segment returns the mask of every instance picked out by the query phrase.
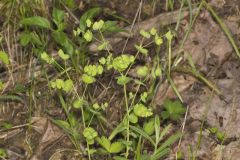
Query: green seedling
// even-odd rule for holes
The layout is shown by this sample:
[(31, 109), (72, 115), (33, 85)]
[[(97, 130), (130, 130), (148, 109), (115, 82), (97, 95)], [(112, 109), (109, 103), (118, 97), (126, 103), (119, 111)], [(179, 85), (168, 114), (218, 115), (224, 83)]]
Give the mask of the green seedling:
[(99, 138), (96, 138), (96, 140), (107, 152), (108, 153), (118, 153), (120, 152), (125, 148), (123, 143), (120, 141), (118, 141), (111, 143), (111, 141), (107, 138), (103, 136), (101, 138), (97, 137)]
[(74, 99), (73, 106), (75, 109), (79, 109), (83, 107), (84, 105), (88, 105), (87, 104), (86, 100), (85, 100), (81, 97), (79, 98), (75, 100)]
[(126, 84), (132, 80), (133, 79), (124, 75), (122, 75), (117, 77), (116, 76), (117, 82), (117, 84), (121, 85), (125, 85)]
[(151, 111), (152, 110), (148, 108), (144, 105), (140, 103), (135, 105), (133, 111), (134, 109), (134, 114), (139, 117), (148, 117), (152, 115), (154, 113)]
[(84, 67), (84, 74), (82, 75), (82, 79), (84, 83), (89, 84), (94, 83), (96, 81), (95, 76), (100, 75), (103, 73), (103, 67), (100, 65), (88, 65)]
[(134, 62), (135, 59), (134, 56), (124, 54), (122, 55), (117, 57), (113, 59), (112, 64), (109, 65), (112, 65), (114, 69), (120, 72), (122, 72), (128, 68), (130, 64)]
[(168, 119), (175, 120), (175, 121), (181, 118), (182, 116), (186, 111), (186, 110), (183, 105), (179, 100), (173, 101), (166, 99), (168, 100), (165, 100), (163, 105), (165, 110), (161, 113), (161, 114), (163, 118), (164, 119)]
[(148, 71), (149, 71), (147, 66), (141, 66), (143, 67), (139, 67), (137, 70), (137, 75), (140, 77), (146, 77), (148, 75)]
[(83, 136), (84, 136), (88, 144), (94, 144), (94, 140), (98, 135), (98, 134), (92, 127), (88, 127), (86, 128), (85, 128), (83, 132)]
[(93, 33), (89, 30), (87, 30), (83, 35), (84, 38), (87, 42), (91, 42), (93, 37)]
[(55, 89), (55, 88), (61, 90), (66, 91), (64, 92), (68, 92), (71, 91), (73, 87), (73, 83), (72, 80), (69, 79), (64, 81), (65, 80), (60, 79), (56, 79), (56, 80), (51, 82), (51, 87)]
[(225, 140), (226, 134), (220, 131), (219, 131), (217, 127), (213, 127), (208, 129), (212, 135), (213, 134), (220, 142), (223, 142)]
[[(155, 116), (155, 118), (151, 119), (147, 122), (145, 124), (142, 130), (140, 127), (130, 126), (130, 127), (133, 131), (137, 133), (149, 141), (154, 147), (155, 148), (153, 154), (150, 155), (145, 153), (141, 154), (141, 157), (145, 157), (148, 159), (153, 160), (157, 160), (163, 157), (168, 153), (170, 152), (170, 150), (169, 146), (179, 139), (181, 134), (180, 133), (174, 134), (162, 143), (160, 143), (163, 139), (168, 133), (171, 127), (171, 125), (166, 126), (166, 127), (161, 130), (160, 129), (160, 120), (158, 116)], [(149, 136), (153, 134), (154, 132), (155, 141), (151, 136)]]

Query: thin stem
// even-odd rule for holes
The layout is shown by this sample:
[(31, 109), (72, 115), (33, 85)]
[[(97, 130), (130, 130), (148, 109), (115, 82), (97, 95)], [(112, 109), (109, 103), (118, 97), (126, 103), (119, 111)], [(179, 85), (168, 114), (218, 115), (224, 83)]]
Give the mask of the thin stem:
[(126, 84), (124, 84), (124, 92), (125, 102), (127, 114), (127, 129), (126, 127), (127, 131), (127, 142), (126, 153), (125, 157), (127, 158), (129, 154), (129, 145), (128, 147), (129, 141), (129, 135), (130, 137), (129, 132), (129, 110), (128, 101), (126, 88)]

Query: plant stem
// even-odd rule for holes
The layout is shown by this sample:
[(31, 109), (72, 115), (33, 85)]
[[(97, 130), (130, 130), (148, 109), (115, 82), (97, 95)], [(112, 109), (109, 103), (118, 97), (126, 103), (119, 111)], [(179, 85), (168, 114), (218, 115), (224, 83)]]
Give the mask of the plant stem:
[(127, 114), (127, 142), (126, 153), (125, 157), (127, 158), (129, 154), (129, 145), (128, 147), (129, 143), (129, 110), (128, 101), (126, 88), (126, 84), (124, 84), (124, 92), (125, 102)]

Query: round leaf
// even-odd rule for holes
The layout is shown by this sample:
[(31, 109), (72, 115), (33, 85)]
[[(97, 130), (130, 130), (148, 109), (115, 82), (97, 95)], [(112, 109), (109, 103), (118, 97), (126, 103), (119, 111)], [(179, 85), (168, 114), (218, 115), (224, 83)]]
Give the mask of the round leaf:
[(134, 111), (135, 115), (137, 115), (139, 117), (148, 117), (152, 115), (154, 113), (152, 111), (142, 104), (136, 104), (134, 107)]

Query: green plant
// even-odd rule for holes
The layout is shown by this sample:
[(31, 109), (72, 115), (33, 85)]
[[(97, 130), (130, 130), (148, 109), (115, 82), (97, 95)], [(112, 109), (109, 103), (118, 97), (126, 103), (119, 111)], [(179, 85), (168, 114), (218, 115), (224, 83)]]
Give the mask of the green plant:
[(184, 108), (182, 103), (179, 100), (173, 101), (166, 99), (168, 100), (165, 100), (163, 105), (165, 110), (165, 112), (164, 110), (161, 114), (163, 118), (164, 119), (168, 119), (168, 118), (172, 120), (177, 120), (182, 117), (183, 113), (184, 114), (186, 110), (186, 108)]
[(98, 134), (93, 128), (89, 127), (88, 127), (86, 128), (85, 128), (83, 132), (83, 136), (85, 137), (87, 142), (89, 143), (87, 144), (93, 144), (94, 143), (94, 139), (98, 136)]
[(0, 148), (0, 158), (5, 159), (7, 156), (6, 150), (2, 148)]
[(109, 153), (117, 153), (121, 152), (124, 148), (125, 147), (123, 143), (120, 141), (118, 141), (111, 143), (109, 139), (103, 136), (100, 138), (99, 137), (96, 139), (97, 141), (107, 152), (107, 153), (111, 154)]
[[(139, 89), (146, 87), (149, 83), (154, 84), (157, 78), (162, 76), (163, 69), (161, 64), (159, 58), (155, 57), (154, 65), (146, 64), (139, 67), (136, 70), (137, 77), (132, 77), (128, 74), (137, 61), (136, 60), (141, 56), (145, 57), (148, 56), (148, 46), (144, 44), (144, 39), (152, 39), (151, 44), (155, 44), (158, 50), (163, 43), (163, 39), (154, 27), (150, 31), (141, 30), (142, 40), (140, 44), (135, 45), (136, 51), (136, 55), (124, 54), (115, 56), (109, 51), (108, 46), (109, 42), (105, 39), (103, 34), (114, 28), (115, 23), (101, 20), (95, 21), (93, 19), (94, 15), (98, 12), (98, 9), (92, 9), (84, 14), (79, 20), (83, 23), (73, 31), (75, 37), (82, 35), (82, 40), (87, 45), (95, 39), (99, 41), (98, 50), (107, 54), (80, 66), (75, 66), (75, 61), (74, 57), (76, 53), (70, 54), (66, 47), (68, 42), (62, 45), (63, 49), (59, 49), (57, 57), (52, 56), (46, 52), (41, 52), (40, 57), (42, 61), (54, 67), (60, 72), (58, 77), (49, 80), (49, 85), (54, 93), (56, 91), (67, 118), (64, 120), (52, 120), (57, 124), (64, 129), (76, 147), (85, 153), (81, 148), (85, 148), (89, 159), (95, 154), (102, 153), (114, 158), (115, 159), (128, 159), (133, 156), (150, 158), (152, 160), (156, 160), (166, 155), (170, 150), (170, 146), (178, 139), (180, 134), (174, 134), (169, 137), (167, 137), (171, 124), (160, 130), (160, 119), (157, 115), (153, 118), (154, 112), (149, 100), (153, 92), (145, 88), (143, 92)], [(108, 73), (115, 73), (113, 79), (122, 90), (124, 97), (125, 113), (121, 123), (115, 127), (109, 137), (102, 135), (101, 138), (94, 127), (94, 123), (100, 123), (103, 129), (102, 123), (109, 126), (109, 122), (103, 116), (109, 104), (106, 102), (101, 102), (95, 97), (91, 91), (92, 87), (98, 84), (101, 77)], [(163, 114), (169, 113), (165, 118), (179, 118), (185, 111), (181, 105), (176, 101), (169, 105), (178, 105), (173, 110), (172, 106), (166, 106), (166, 110)], [(62, 28), (64, 28), (63, 15), (65, 14), (61, 11), (56, 9), (53, 12), (54, 22), (58, 29), (53, 31), (54, 33), (63, 34)], [(154, 151), (152, 154), (142, 152), (141, 147), (141, 143), (146, 140), (153, 145)], [(173, 39), (172, 35), (169, 31), (165, 36), (169, 42)], [(132, 91), (126, 87), (130, 84), (135, 84), (136, 90)], [(76, 118), (74, 112), (80, 110), (82, 119)], [(96, 148), (97, 143), (102, 147)], [(82, 141), (81, 137), (84, 137), (85, 141)], [(21, 22), (27, 25), (26, 21)], [(47, 23), (41, 26), (48, 26)], [(170, 47), (171, 42), (167, 43)], [(83, 132), (79, 131), (82, 127)]]
[[(154, 146), (154, 150), (153, 154), (149, 155), (150, 154), (145, 154), (141, 155), (141, 157), (145, 157), (144, 159), (156, 160), (160, 158), (165, 156), (170, 150), (169, 146), (174, 143), (177, 139), (179, 139), (181, 134), (179, 133), (174, 134), (167, 139), (162, 143), (160, 143), (163, 139), (168, 133), (171, 127), (171, 124), (167, 126), (161, 130), (160, 127), (160, 120), (158, 116), (154, 116), (156, 117), (152, 119), (148, 122), (144, 124), (143, 129), (139, 128), (140, 127), (131, 126), (131, 129), (138, 134), (145, 138)], [(154, 133), (154, 139), (150, 136)]]
[(219, 140), (222, 144), (224, 142), (226, 135), (224, 132), (220, 131), (219, 131), (217, 127), (210, 127), (212, 128), (208, 128), (208, 131), (218, 139), (218, 142)]
[[(7, 53), (3, 51), (0, 51), (0, 61), (2, 61), (4, 65), (8, 66), (10, 62), (9, 57)], [(0, 79), (0, 89), (1, 91), (4, 87), (4, 85), (2, 81)]]

